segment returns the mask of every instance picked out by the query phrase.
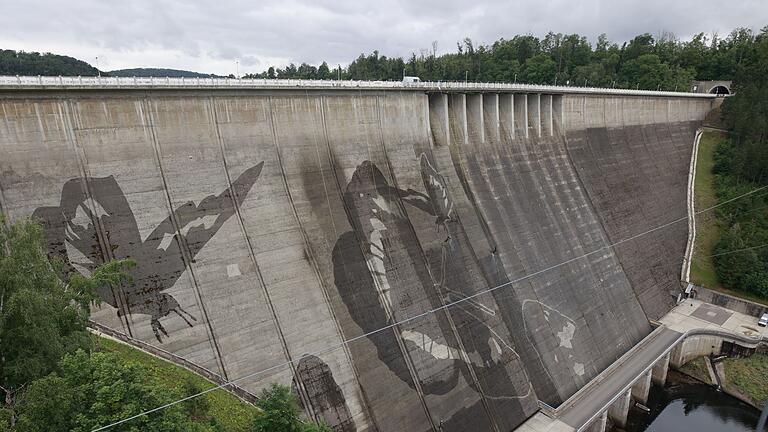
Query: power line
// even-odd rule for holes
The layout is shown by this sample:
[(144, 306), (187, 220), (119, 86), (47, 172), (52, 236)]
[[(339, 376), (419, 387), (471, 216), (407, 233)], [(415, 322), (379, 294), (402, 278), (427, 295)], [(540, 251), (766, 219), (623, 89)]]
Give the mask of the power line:
[(732, 250), (720, 253), (705, 256), (701, 257), (697, 257), (697, 259), (708, 258), (726, 255), (742, 252), (752, 250), (768, 247), (768, 243), (757, 246), (749, 247), (740, 249)]
[[(526, 275), (446, 304), (380, 328), (343, 341), (326, 349), (311, 353), (305, 354), (296, 359), (287, 361), (256, 372), (250, 373), (238, 378), (231, 380), (195, 394), (140, 413), (95, 429), (91, 432), (96, 432), (108, 429), (112, 427), (161, 410), (219, 389), (243, 380), (295, 363), (306, 357), (313, 356), (318, 357), (333, 351), (355, 341), (418, 319), (453, 306), (473, 299), (481, 295), (486, 294), (566, 265), (616, 246), (633, 240), (656, 231), (666, 228), (680, 222), (688, 220), (688, 215), (666, 223), (613, 243), (608, 244), (597, 249)], [(753, 194), (768, 187), (766, 185), (723, 202), (693, 213), (700, 214)]]

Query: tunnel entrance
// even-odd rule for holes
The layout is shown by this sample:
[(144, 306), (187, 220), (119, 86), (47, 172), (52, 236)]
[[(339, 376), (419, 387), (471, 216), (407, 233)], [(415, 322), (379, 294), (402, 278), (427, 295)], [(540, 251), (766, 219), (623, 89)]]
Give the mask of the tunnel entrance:
[(719, 85), (712, 88), (709, 93), (719, 95), (728, 95), (730, 94), (730, 90), (726, 87), (721, 85)]

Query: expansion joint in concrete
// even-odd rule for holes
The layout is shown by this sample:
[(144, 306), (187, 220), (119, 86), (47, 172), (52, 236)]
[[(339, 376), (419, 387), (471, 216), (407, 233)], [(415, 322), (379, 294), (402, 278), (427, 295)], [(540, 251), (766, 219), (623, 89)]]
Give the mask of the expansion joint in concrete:
[(168, 207), (170, 217), (178, 242), (178, 244), (185, 267), (189, 274), (196, 300), (203, 316), (206, 330), (208, 334), (208, 340), (222, 376), (225, 380), (229, 380), (225, 367), (220, 349), (202, 295), (199, 284), (192, 265), (192, 255), (184, 236), (182, 236), (179, 222), (174, 207), (173, 200), (170, 194), (167, 177), (163, 165), (160, 144), (156, 134), (155, 124), (150, 104), (146, 98), (141, 101), (145, 124), (149, 132), (149, 137), (154, 153), (157, 166), (163, 185), (163, 189)]
[[(96, 215), (97, 204), (90, 189), (89, 181), (90, 175), (87, 158), (83, 149), (78, 142), (76, 132), (78, 123), (74, 117), (71, 101), (67, 100), (59, 101), (60, 116), (64, 123), (63, 128), (66, 134), (66, 138), (77, 163), (83, 192), (89, 204), (92, 214)], [(130, 323), (131, 312), (126, 300), (126, 296), (121, 286), (116, 288), (110, 284), (109, 287), (121, 316), (120, 323), (132, 338), (132, 329)], [(94, 226), (103, 262), (106, 263), (114, 259), (111, 247), (100, 217), (96, 216), (91, 218)]]

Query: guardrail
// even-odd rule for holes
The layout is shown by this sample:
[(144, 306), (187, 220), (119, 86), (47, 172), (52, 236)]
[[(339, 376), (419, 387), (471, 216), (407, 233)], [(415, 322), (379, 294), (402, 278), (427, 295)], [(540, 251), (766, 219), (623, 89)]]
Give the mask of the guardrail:
[[(694, 336), (714, 336), (756, 347), (762, 343), (766, 343), (766, 339), (762, 337), (751, 337), (727, 331), (712, 329), (691, 329), (682, 334), (676, 339), (659, 355), (627, 384), (608, 401), (604, 406), (595, 413), (582, 425), (578, 428), (576, 432), (582, 432), (592, 425), (592, 423), (620, 397), (628, 391), (637, 381), (641, 377), (654, 367), (656, 363), (669, 353), (682, 342), (689, 337)], [(558, 406), (555, 410), (555, 416), (563, 415)], [(654, 332), (660, 328), (659, 326)], [(571, 407), (563, 408), (563, 410)]]
[(421, 82), (379, 81), (321, 80), (267, 79), (211, 78), (103, 77), (21, 76), (0, 76), (0, 89), (9, 90), (108, 89), (292, 89), (344, 89), (367, 90), (401, 90), (435, 92), (522, 92), (539, 93), (625, 95), (700, 98), (713, 98), (717, 95), (683, 92), (658, 91), (606, 88), (544, 85), (509, 83), (465, 82)]

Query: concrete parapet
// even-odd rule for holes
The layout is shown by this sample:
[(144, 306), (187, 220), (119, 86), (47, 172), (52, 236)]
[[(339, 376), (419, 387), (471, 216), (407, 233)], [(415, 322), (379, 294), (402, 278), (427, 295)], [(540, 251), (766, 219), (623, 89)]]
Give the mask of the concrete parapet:
[(553, 121), (553, 95), (541, 95), (540, 104), (540, 118), (541, 120), (543, 133), (547, 136), (551, 136), (554, 134)]
[(499, 108), (500, 134), (503, 136), (513, 138), (515, 137), (515, 114), (514, 95), (510, 93), (502, 93), (498, 95), (499, 99)]
[(535, 136), (540, 137), (542, 132), (541, 117), (541, 94), (535, 93), (537, 94), (528, 94), (527, 101), (528, 127)]
[(434, 141), (436, 146), (446, 146), (450, 145), (450, 133), (448, 105), (448, 95), (444, 93), (429, 94), (429, 119), (430, 127)]
[(563, 131), (565, 122), (564, 115), (565, 110), (564, 105), (564, 95), (552, 95), (553, 119), (553, 129), (556, 131)]
[(665, 384), (670, 362), (671, 353), (668, 353), (661, 359), (656, 363), (652, 369), (652, 383), (662, 386)]
[(469, 139), (475, 142), (481, 143), (485, 143), (485, 135), (483, 102), (484, 96), (483, 94), (466, 94), (466, 101), (467, 130)]
[(649, 370), (634, 383), (631, 388), (631, 395), (634, 400), (643, 404), (647, 403), (649, 393), (651, 385), (652, 371), (653, 370)]
[(514, 116), (516, 133), (514, 135), (527, 138), (529, 137), (529, 125), (528, 102), (528, 94), (520, 94), (514, 93)]
[(755, 317), (759, 317), (768, 312), (768, 306), (714, 291), (705, 287), (695, 286), (695, 298), (702, 301), (713, 304), (741, 313)]
[(600, 417), (593, 422), (585, 431), (588, 432), (605, 432), (607, 428), (608, 418), (608, 412), (607, 410), (602, 413)]
[(485, 133), (485, 137), (495, 143), (500, 142), (500, 113), (499, 94), (495, 93), (487, 93), (482, 96), (483, 117)]
[(671, 354), (670, 361), (670, 365), (675, 368), (678, 368), (695, 358), (702, 356), (714, 354), (718, 354), (721, 349), (723, 341), (722, 337), (710, 335), (693, 335), (688, 337), (681, 343), (675, 347)]
[(616, 400), (610, 407), (608, 411), (608, 416), (614, 424), (622, 428), (626, 426), (627, 418), (631, 400), (632, 392), (629, 388), (625, 393)]
[(454, 139), (460, 140), (459, 144), (464, 144), (468, 142), (467, 106), (467, 98), (465, 94), (450, 94), (448, 97), (448, 101), (450, 124), (451, 127), (450, 134)]

